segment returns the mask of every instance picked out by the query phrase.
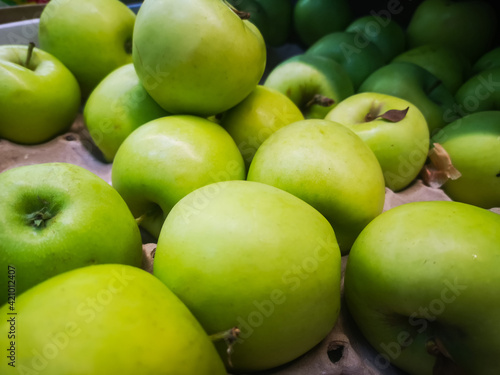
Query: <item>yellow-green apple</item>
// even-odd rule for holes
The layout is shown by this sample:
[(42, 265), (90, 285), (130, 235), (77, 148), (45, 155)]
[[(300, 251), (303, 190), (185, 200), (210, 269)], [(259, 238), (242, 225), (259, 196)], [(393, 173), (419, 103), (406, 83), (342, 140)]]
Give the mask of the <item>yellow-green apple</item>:
[(11, 315), (10, 305), (6, 304), (0, 309), (0, 313), (5, 317), (0, 325), (1, 343), (11, 356), (2, 363), (2, 374), (81, 374), (106, 375), (113, 374), (130, 375), (134, 374), (222, 375), (226, 374), (223, 363), (202, 327), (185, 305), (162, 283), (151, 274), (136, 267), (116, 264), (90, 266), (70, 271), (51, 278), (27, 291), (16, 300), (14, 307), (16, 315)]
[(84, 108), (84, 116), (85, 124), (93, 141), (102, 153), (106, 161), (111, 162), (124, 139), (136, 128), (154, 119), (167, 116), (167, 112), (152, 99), (141, 84), (132, 63), (130, 63), (116, 69), (103, 79), (92, 92), (87, 101)]
[(454, 200), (479, 206), (485, 208), (500, 207), (500, 111), (484, 111), (471, 114), (456, 120), (439, 131), (432, 139), (432, 143), (439, 143), (448, 154), (454, 167), (460, 172), (461, 177), (454, 180), (450, 179), (442, 187), (448, 196)]
[(496, 66), (482, 71), (471, 77), (461, 85), (455, 95), (457, 106), (456, 112), (463, 116), (467, 114), (478, 112), (494, 110), (500, 110), (500, 66)]
[(413, 63), (405, 62), (393, 62), (382, 67), (374, 72), (364, 81), (358, 92), (377, 92), (402, 98), (414, 104), (423, 114), (426, 120), (431, 135), (438, 129), (457, 118), (455, 104), (455, 100), (452, 94), (447, 90), (439, 79), (427, 70)]
[(485, 70), (496, 67), (500, 67), (500, 47), (497, 47), (491, 50), (490, 50), (483, 55), (476, 61), (472, 67), (472, 74), (477, 74)]
[(305, 353), (319, 343), (332, 329), (338, 317), (340, 306), (340, 253), (334, 232), (326, 219), (315, 209), (295, 196), (275, 187), (251, 181), (225, 181), (211, 184), (198, 189), (186, 196), (172, 209), (161, 231), (155, 255), (154, 275), (162, 281), (181, 299), (200, 322), (209, 335), (234, 327), (239, 328), (240, 334), (228, 359), (226, 344), (222, 343), (217, 346), (231, 373), (269, 369), (287, 363)]
[(400, 24), (391, 18), (385, 17), (375, 14), (371, 14), (357, 18), (350, 24), (346, 27), (345, 31), (349, 32), (353, 32), (363, 37), (378, 47), (381, 52), (385, 62), (389, 62), (396, 56), (404, 51), (406, 47), (406, 36), (405, 31)]
[(386, 186), (395, 191), (405, 188), (417, 177), (427, 158), (429, 147), (429, 132), (425, 118), (419, 109), (411, 103), (403, 99), (388, 95), (367, 92), (353, 95), (339, 103), (333, 110), (328, 113), (325, 119), (337, 122), (349, 128), (365, 141), (377, 157), (383, 172)]
[(500, 263), (500, 215), (484, 209), (458, 202), (442, 201), (409, 203), (390, 209), (372, 221), (362, 232), (353, 246), (347, 262), (344, 284), (345, 297), (348, 309), (362, 332), (371, 344), (379, 353), (374, 359), (375, 365), (382, 369), (388, 367), (390, 362), (412, 375), (445, 374), (495, 375), (498, 371), (498, 358), (500, 343), (500, 327), (497, 323), (500, 312), (497, 286), (500, 282), (498, 270)]
[(347, 127), (333, 121), (316, 119), (310, 119), (296, 122), (280, 129), (271, 135), (258, 149), (250, 166), (247, 179), (268, 184), (290, 192), (313, 206), (327, 218), (335, 231), (342, 254), (347, 253), (358, 234), (371, 220), (382, 212), (385, 196), (384, 177), (379, 163), (374, 153), (362, 139)]
[[(15, 267), (17, 275), (15, 285), (18, 295), (34, 285), (55, 275), (72, 269), (99, 263), (119, 263), (140, 266), (142, 258), (141, 238), (137, 224), (127, 206), (119, 194), (106, 182), (86, 169), (72, 164), (62, 163), (48, 163), (18, 167), (7, 170), (0, 174), (0, 260), (0, 266), (6, 270), (9, 265)], [(7, 277), (0, 280), (0, 287), (7, 291)], [(8, 295), (4, 294), (0, 299), (0, 305), (6, 301)]]
[(234, 141), (224, 128), (206, 119), (190, 115), (172, 115), (151, 121), (139, 127), (126, 138), (116, 153), (112, 168), (112, 184), (125, 200), (134, 216), (139, 219), (139, 224), (152, 235), (158, 237), (163, 221), (175, 204), (183, 197), (194, 190), (205, 185), (219, 181), (245, 179), (245, 167), (242, 155)]
[(355, 93), (352, 81), (347, 72), (340, 64), (333, 60), (324, 56), (300, 54), (287, 59), (282, 62), (272, 70), (264, 82), (264, 86), (278, 90), (290, 98), (299, 108), (306, 118), (310, 118), (323, 119), (326, 114), (343, 99)]
[(242, 101), (258, 84), (264, 72), (266, 61), (266, 47), (262, 36), (257, 27), (250, 22), (239, 17), (237, 10), (224, 0), (145, 0), (138, 13), (133, 36), (133, 60), (138, 75), (143, 85), (148, 92), (164, 109), (173, 114), (189, 114), (208, 117), (225, 111)]
[(258, 85), (250, 95), (237, 105), (224, 113), (220, 121), (220, 125), (224, 127), (234, 140), (240, 151), (245, 161), (246, 168), (248, 168), (256, 151), (265, 140), (273, 133), (284, 126), (297, 121), (303, 120), (304, 117), (299, 109), (287, 96), (280, 92), (271, 88), (260, 85)]
[(494, 38), (497, 25), (497, 18), (495, 10), (487, 1), (479, 0), (454, 1), (447, 0), (425, 0), (418, 5), (409, 22), (407, 29), (407, 39), (409, 48), (431, 43), (444, 45), (450, 47), (463, 54), (473, 62), (490, 48)]
[(83, 96), (86, 98), (99, 82), (108, 74), (119, 66), (132, 62), (131, 47), (133, 30), (136, 16), (123, 2), (116, 0), (52, 0), (45, 7), (40, 17), (39, 30), (39, 38), (40, 48), (47, 51), (57, 57), (76, 77), (80, 85)]
[(10, 45), (2, 45), (0, 51), (0, 137), (16, 143), (33, 144), (45, 142), (68, 130), (76, 117), (80, 104), (80, 91), (77, 81), (70, 71), (55, 56), (32, 46)]
[(352, 81), (355, 92), (361, 84), (371, 73), (384, 65), (384, 59), (379, 48), (368, 40), (362, 35), (343, 31), (329, 33), (319, 39), (307, 49), (306, 55), (318, 55), (330, 58), (334, 60), (344, 67)]

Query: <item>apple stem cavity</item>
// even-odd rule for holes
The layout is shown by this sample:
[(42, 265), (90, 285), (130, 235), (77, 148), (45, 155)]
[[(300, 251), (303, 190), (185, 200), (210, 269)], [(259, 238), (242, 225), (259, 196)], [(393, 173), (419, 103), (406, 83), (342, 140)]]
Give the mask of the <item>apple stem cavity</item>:
[(250, 19), (251, 15), (249, 12), (241, 11), (236, 8), (230, 3), (226, 0), (224, 0), (224, 2), (241, 20), (246, 20)]
[(371, 110), (365, 117), (365, 122), (369, 122), (379, 118), (392, 122), (399, 122), (403, 120), (406, 116), (409, 109), (409, 107), (405, 108), (407, 109), (399, 110), (389, 110), (386, 112), (382, 114), (378, 114), (378, 113)]
[(34, 48), (35, 48), (35, 44), (32, 42), (30, 42), (28, 46), (27, 54), (25, 62), (22, 65), (27, 68), (30, 69), (29, 67), (31, 60)]
[(43, 200), (38, 197), (39, 200), (42, 204), (42, 208), (37, 211), (27, 215), (27, 220), (29, 225), (36, 228), (45, 228), (48, 221), (55, 216), (49, 206), (49, 203), (45, 200)]
[(232, 363), (231, 356), (233, 352), (233, 348), (241, 332), (238, 327), (234, 327), (230, 329), (222, 332), (221, 332), (210, 335), (209, 337), (212, 342), (217, 342), (222, 340), (226, 343), (227, 347), (227, 353), (228, 357), (227, 360), (230, 367), (233, 367)]
[(431, 355), (436, 357), (436, 361), (434, 365), (433, 374), (440, 375), (465, 375), (465, 372), (458, 366), (449, 353), (439, 338), (435, 337), (430, 339), (426, 342), (426, 351)]
[(308, 108), (314, 105), (319, 105), (323, 107), (328, 107), (334, 104), (335, 102), (334, 100), (321, 94), (316, 94), (306, 103), (305, 107)]

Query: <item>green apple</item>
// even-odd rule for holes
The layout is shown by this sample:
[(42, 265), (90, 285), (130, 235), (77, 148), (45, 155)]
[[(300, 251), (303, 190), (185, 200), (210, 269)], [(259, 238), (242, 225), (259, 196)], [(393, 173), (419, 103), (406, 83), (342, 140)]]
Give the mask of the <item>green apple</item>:
[(357, 18), (350, 24), (346, 27), (345, 31), (349, 32), (353, 32), (363, 37), (378, 47), (381, 52), (385, 62), (389, 62), (396, 56), (403, 52), (406, 47), (406, 34), (404, 29), (396, 21), (391, 18), (385, 17), (375, 14), (371, 14)]
[(496, 67), (500, 67), (500, 46), (487, 52), (483, 55), (476, 61), (472, 67), (472, 73), (477, 74), (485, 70)]
[(449, 47), (433, 44), (429, 44), (419, 46), (404, 52), (395, 57), (392, 61), (401, 61), (410, 62), (420, 66), (427, 70), (441, 80), (450, 93), (454, 94), (464, 82), (469, 74), (471, 68), (470, 63), (462, 54)]
[(122, 2), (118, 0), (52, 0), (45, 7), (40, 17), (39, 30), (39, 41), (41, 49), (45, 50), (57, 57), (76, 77), (80, 85), (83, 96), (87, 97), (90, 93), (104, 77), (119, 66), (132, 62), (131, 48), (133, 31), (135, 20), (135, 14)]
[(76, 117), (80, 104), (80, 91), (77, 81), (71, 73), (57, 58), (46, 52), (36, 48), (18, 45), (2, 45), (0, 51), (0, 137), (16, 143), (33, 144), (45, 142), (68, 130)]
[(452, 1), (448, 0), (423, 0), (416, 9), (411, 18), (407, 30), (408, 44), (409, 48), (431, 43), (444, 45), (454, 49), (458, 52), (462, 53), (473, 62), (490, 48), (494, 38), (497, 25), (497, 18), (495, 9), (487, 1), (479, 0)]
[(460, 374), (493, 375), (498, 373), (498, 349), (500, 345), (500, 327), (497, 323), (500, 310), (498, 295), (500, 256), (499, 250), (500, 236), (500, 215), (484, 209), (458, 202), (440, 201), (408, 203), (391, 209), (373, 220), (362, 232), (353, 246), (347, 262), (344, 285), (345, 297), (349, 310), (361, 331), (379, 354), (374, 361), (379, 368), (387, 368), (390, 362), (412, 375), (445, 374)]
[(453, 200), (471, 204), (486, 208), (500, 207), (500, 111), (484, 111), (471, 114), (456, 120), (445, 127), (431, 139), (433, 143), (439, 143), (448, 154), (454, 167), (460, 172), (461, 177), (454, 180), (448, 180), (442, 187), (448, 196)]
[(452, 94), (447, 90), (439, 79), (427, 70), (415, 64), (407, 62), (393, 62), (386, 65), (374, 72), (364, 81), (358, 92), (374, 92), (381, 93), (402, 98), (414, 104), (423, 114), (426, 120), (431, 136), (437, 129), (441, 128), (456, 118), (455, 107), (455, 100)]
[(298, 0), (295, 4), (293, 14), (293, 26), (295, 31), (299, 38), (306, 46), (310, 46), (322, 37), (330, 33), (344, 30), (347, 25), (351, 22), (352, 16), (352, 10), (348, 0)]
[(234, 106), (247, 97), (259, 82), (264, 72), (266, 60), (266, 47), (262, 36), (257, 27), (247, 20), (242, 20), (228, 2), (220, 0), (146, 0), (139, 10), (133, 36), (133, 60), (138, 75), (143, 85), (148, 92), (164, 109), (173, 114), (190, 114), (206, 117), (223, 112)]
[(272, 88), (277, 90), (289, 97), (299, 108), (306, 118), (310, 118), (323, 119), (326, 114), (342, 100), (355, 93), (352, 81), (347, 72), (340, 64), (333, 60), (322, 56), (300, 54), (287, 59), (282, 62), (273, 69), (264, 82), (264, 86)]
[(457, 104), (457, 112), (463, 116), (467, 114), (484, 111), (495, 110), (500, 109), (500, 66), (484, 70), (468, 79), (458, 90), (455, 96)]
[(258, 149), (250, 166), (247, 179), (268, 184), (290, 192), (313, 206), (327, 218), (335, 231), (341, 251), (346, 254), (357, 236), (370, 221), (382, 212), (385, 196), (384, 177), (379, 163), (374, 153), (364, 141), (350, 129), (338, 123), (328, 120), (310, 119), (293, 123), (273, 133)]
[[(50, 374), (55, 375), (80, 374), (105, 375), (113, 374), (130, 375), (134, 374), (221, 375), (226, 374), (223, 363), (202, 327), (187, 308), (164, 284), (147, 272), (138, 268), (119, 264), (105, 264), (85, 267), (58, 275), (32, 288), (19, 297), (13, 305), (6, 304), (0, 310), (3, 317), (0, 329), (2, 346), (10, 358), (4, 358), (2, 374)], [(11, 315), (10, 306), (15, 306), (16, 315)]]
[(151, 121), (139, 127), (126, 138), (116, 153), (112, 168), (112, 185), (119, 192), (142, 227), (155, 237), (158, 237), (163, 221), (175, 204), (187, 194), (200, 187), (218, 181), (245, 179), (245, 165), (241, 154), (236, 144), (224, 128), (206, 119), (189, 115), (173, 115)]
[[(0, 255), (0, 266), (6, 270), (9, 264), (17, 269), (16, 290), (18, 294), (54, 275), (76, 268), (98, 263), (122, 263), (140, 267), (142, 256), (142, 245), (138, 226), (124, 201), (116, 191), (103, 180), (86, 169), (72, 164), (62, 163), (49, 163), (17, 167), (0, 173)], [(0, 280), (0, 287), (7, 291), (7, 277)], [(6, 301), (8, 295), (4, 294), (0, 299), (0, 305)]]
[(85, 124), (93, 141), (102, 153), (106, 161), (111, 162), (124, 139), (136, 128), (154, 119), (167, 116), (167, 112), (160, 107), (148, 94), (140, 82), (132, 62), (116, 69), (103, 79), (93, 91), (86, 102), (84, 109), (84, 116)]
[(371, 148), (378, 160), (383, 172), (386, 186), (396, 192), (406, 187), (417, 177), (427, 158), (429, 147), (429, 130), (424, 116), (416, 106), (405, 100), (393, 96), (375, 93), (359, 93), (343, 100), (331, 111), (327, 115), (325, 119), (339, 123), (351, 129)]
[(328, 34), (319, 39), (307, 49), (306, 55), (318, 55), (330, 58), (334, 60), (344, 67), (352, 81), (355, 91), (356, 91), (367, 76), (385, 64), (384, 58), (379, 48), (359, 34), (342, 31)]
[(305, 119), (299, 109), (287, 96), (280, 92), (271, 88), (260, 85), (258, 85), (251, 94), (236, 106), (224, 113), (219, 124), (224, 127), (231, 136), (237, 145), (245, 161), (246, 168), (248, 168), (256, 151), (265, 140), (273, 133), (277, 130), (291, 123)]
[(221, 355), (228, 364), (228, 372), (237, 373), (269, 369), (286, 363), (302, 355), (319, 343), (333, 328), (340, 310), (340, 253), (334, 232), (326, 219), (310, 205), (281, 189), (252, 181), (227, 181), (207, 185), (187, 195), (173, 208), (162, 228), (155, 255), (154, 274), (161, 280), (183, 301), (210, 335), (234, 326), (241, 331), (228, 359), (226, 344), (217, 345)]

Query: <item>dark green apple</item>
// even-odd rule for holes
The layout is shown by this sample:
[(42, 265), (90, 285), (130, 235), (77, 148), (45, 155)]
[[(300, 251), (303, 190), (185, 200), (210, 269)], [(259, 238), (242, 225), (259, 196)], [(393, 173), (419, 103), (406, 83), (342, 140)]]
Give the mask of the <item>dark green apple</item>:
[(468, 79), (458, 90), (455, 96), (457, 104), (457, 112), (463, 115), (471, 113), (500, 109), (500, 66), (484, 70)]
[(472, 68), (472, 74), (476, 74), (488, 69), (500, 66), (500, 46), (487, 52), (477, 60), (474, 64)]

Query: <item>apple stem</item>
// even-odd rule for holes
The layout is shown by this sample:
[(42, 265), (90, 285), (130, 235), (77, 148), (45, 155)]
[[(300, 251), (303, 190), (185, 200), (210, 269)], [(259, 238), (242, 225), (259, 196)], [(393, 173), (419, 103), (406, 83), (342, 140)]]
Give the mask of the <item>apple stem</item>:
[(312, 106), (313, 105), (319, 105), (324, 107), (328, 107), (334, 104), (335, 102), (334, 100), (325, 96), (321, 94), (315, 94), (310, 101), (306, 103), (306, 108), (308, 108)]
[(25, 61), (24, 66), (25, 67), (29, 69), (29, 67), (31, 60), (33, 51), (35, 47), (35, 44), (32, 42), (30, 42), (28, 46), (27, 56)]
[(224, 0), (224, 2), (241, 20), (246, 20), (250, 19), (251, 15), (249, 12), (241, 11), (236, 8), (230, 3), (226, 0)]
[(138, 226), (140, 226), (147, 216), (147, 213), (145, 213), (143, 214), (137, 218), (135, 218), (135, 220)]
[(227, 347), (228, 363), (231, 368), (232, 364), (231, 356), (233, 352), (233, 347), (239, 336), (241, 332), (238, 327), (234, 327), (230, 329), (222, 332), (215, 333), (209, 336), (209, 339), (213, 342), (217, 342), (222, 340), (226, 343)]
[(436, 338), (430, 338), (426, 343), (426, 351), (431, 355), (436, 357), (436, 359), (433, 370), (433, 374), (440, 375), (446, 375), (450, 374), (459, 375), (465, 375), (465, 372), (458, 366), (449, 353), (439, 338), (435, 337)]

